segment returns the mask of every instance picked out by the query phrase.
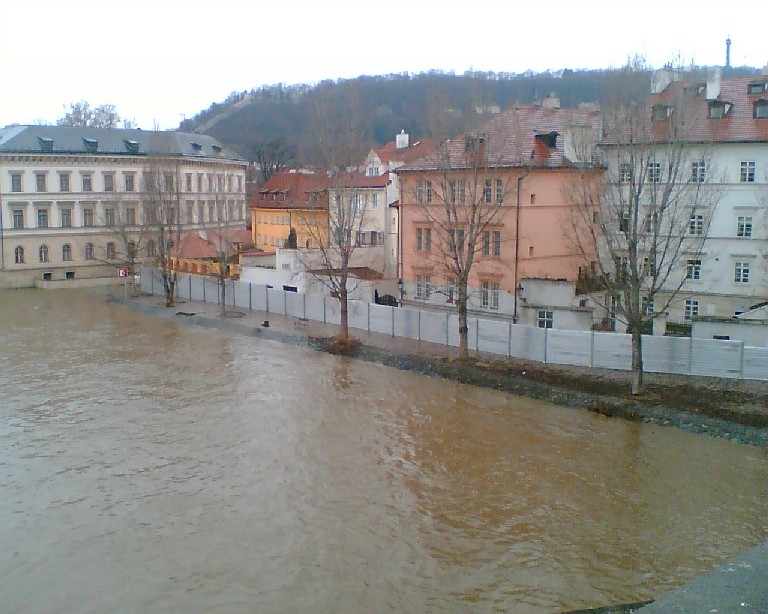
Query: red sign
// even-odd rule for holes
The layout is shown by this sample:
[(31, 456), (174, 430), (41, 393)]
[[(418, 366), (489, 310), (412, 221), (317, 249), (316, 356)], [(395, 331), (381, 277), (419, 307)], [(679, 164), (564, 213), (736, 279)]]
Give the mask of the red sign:
[(122, 268), (118, 269), (118, 277), (123, 278), (129, 277), (128, 276), (128, 269), (126, 268)]

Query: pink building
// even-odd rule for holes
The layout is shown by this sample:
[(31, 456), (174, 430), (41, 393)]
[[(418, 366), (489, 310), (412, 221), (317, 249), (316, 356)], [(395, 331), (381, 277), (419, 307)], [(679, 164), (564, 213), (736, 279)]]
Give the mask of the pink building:
[[(428, 156), (397, 169), (401, 184), (400, 271), (406, 302), (421, 301), (444, 305), (453, 301), (455, 290), (455, 271), (446, 255), (453, 240), (462, 243), (473, 235), (473, 225), (480, 218), (484, 219), (480, 233), (475, 230), (477, 243), (464, 251), (474, 259), (469, 280), (471, 310), (517, 315), (521, 281), (528, 277), (577, 280), (590, 265), (574, 248), (572, 240), (574, 232), (569, 213), (573, 201), (572, 188), (583, 169), (592, 162), (601, 129), (599, 111), (582, 109), (560, 109), (548, 99), (544, 105), (516, 107), (499, 114), (476, 131), (449, 140)], [(479, 217), (469, 210), (480, 208)]]

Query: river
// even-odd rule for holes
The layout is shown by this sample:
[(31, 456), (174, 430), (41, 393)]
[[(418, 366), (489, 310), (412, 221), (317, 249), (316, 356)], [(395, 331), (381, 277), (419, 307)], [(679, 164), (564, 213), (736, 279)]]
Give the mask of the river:
[(3, 612), (497, 612), (545, 613), (650, 599), (768, 538), (767, 451), (668, 428), (631, 423), (269, 341), (221, 333), (134, 312), (92, 291), (0, 291), (0, 436), (0, 600)]

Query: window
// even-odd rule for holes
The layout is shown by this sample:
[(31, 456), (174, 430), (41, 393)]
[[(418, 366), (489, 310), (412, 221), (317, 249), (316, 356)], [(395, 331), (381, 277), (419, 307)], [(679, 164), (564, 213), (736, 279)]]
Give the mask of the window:
[(62, 173), (59, 175), (60, 191), (63, 192), (69, 192), (71, 188), (70, 187), (70, 173)]
[(431, 228), (416, 228), (416, 251), (431, 251)]
[(737, 283), (749, 283), (749, 275), (750, 263), (747, 261), (744, 261), (735, 263), (734, 280)]
[(644, 296), (642, 299), (642, 311), (644, 315), (649, 316), (653, 316), (654, 312), (654, 299)]
[(431, 276), (416, 275), (416, 298), (420, 299), (427, 300), (431, 297)]
[(83, 211), (83, 227), (90, 227), (94, 226), (94, 210), (91, 208), (84, 208)]
[(490, 255), (490, 231), (484, 231), (482, 237), (482, 255), (486, 256)]
[(94, 258), (94, 244), (89, 242), (90, 243), (86, 243), (85, 248), (85, 259), (88, 260), (93, 260)]
[(685, 304), (685, 308), (684, 317), (687, 321), (691, 319), (699, 314), (699, 301), (692, 299), (686, 299)]
[(629, 232), (629, 212), (623, 212), (619, 218), (619, 232)]
[(11, 173), (11, 192), (22, 192), (22, 173)]
[(431, 181), (427, 181), (425, 182), (426, 192), (426, 202), (431, 204), (432, 200), (433, 192), (432, 187), (432, 183)]
[(465, 180), (460, 180), (458, 185), (459, 191), (459, 203), (461, 204), (465, 204), (466, 200), (466, 184)]
[(376, 209), (378, 204), (378, 194), (374, 193), (371, 196), (371, 207), (372, 209)]
[(39, 249), (39, 262), (44, 263), (49, 261), (49, 255), (48, 246), (46, 245), (41, 245)]
[(502, 204), (504, 196), (503, 189), (503, 183), (501, 179), (496, 179), (495, 184), (495, 190), (496, 204)]
[(14, 209), (12, 213), (13, 217), (13, 229), (19, 229), (24, 228), (24, 209)]
[(125, 221), (127, 225), (136, 225), (136, 213), (135, 208), (131, 207), (127, 207), (125, 211)]
[(658, 212), (654, 212), (648, 215), (645, 220), (645, 232), (649, 234), (653, 234), (658, 228)]
[(456, 203), (456, 198), (457, 194), (456, 189), (456, 180), (448, 180), (448, 201), (451, 205)]
[(46, 175), (43, 173), (35, 173), (36, 189), (37, 192), (47, 192), (47, 188)]
[(147, 255), (150, 257), (156, 257), (157, 253), (156, 243), (152, 240), (148, 240), (146, 249), (147, 251)]
[(448, 298), (446, 300), (450, 303), (454, 302), (458, 298), (457, 290), (458, 280), (455, 278), (450, 278), (446, 280), (448, 284), (446, 293)]
[(766, 89), (766, 83), (762, 82), (756, 82), (752, 82), (748, 84), (748, 95), (755, 95), (763, 93)]
[(37, 228), (46, 228), (49, 226), (48, 221), (48, 209), (37, 209)]
[(198, 172), (197, 177), (197, 192), (202, 192), (203, 190), (203, 174)]
[(65, 261), (71, 261), (72, 259), (72, 246), (69, 244), (65, 244), (62, 248), (62, 260)]
[(492, 181), (486, 178), (483, 190), (483, 199), (485, 203), (492, 203)]
[(164, 173), (164, 190), (167, 192), (172, 192), (174, 189), (174, 177), (172, 173)]
[(60, 211), (61, 219), (61, 227), (68, 228), (72, 226), (72, 214), (71, 209), (63, 209)]
[(104, 192), (112, 192), (115, 190), (114, 183), (114, 176), (112, 173), (104, 174)]
[(125, 192), (135, 192), (135, 175), (131, 173), (124, 174), (125, 188)]
[(416, 193), (416, 197), (417, 203), (423, 203), (423, 184), (421, 180), (419, 180), (418, 182), (417, 180)]
[(185, 178), (185, 188), (187, 192), (191, 192), (192, 190), (192, 174), (190, 173), (186, 173)]
[(501, 257), (501, 231), (495, 231), (492, 233), (493, 247), (493, 257)]
[(136, 243), (132, 241), (127, 243), (126, 249), (128, 260), (133, 261), (136, 257), (138, 252)]
[(619, 183), (627, 183), (631, 182), (632, 176), (632, 167), (630, 163), (621, 163), (619, 166)]
[(23, 264), (25, 260), (24, 248), (21, 246), (17, 246), (14, 251), (15, 261), (16, 264)]
[(651, 183), (657, 183), (661, 182), (661, 163), (657, 162), (650, 162), (647, 169), (648, 181)]
[(656, 274), (656, 264), (654, 255), (643, 259), (643, 269), (647, 277), (654, 277)]
[(425, 228), (424, 231), (424, 250), (430, 253), (432, 245), (432, 233), (431, 228)]
[(695, 280), (699, 280), (701, 277), (701, 259), (688, 259), (687, 262), (686, 275), (686, 279)]
[(704, 231), (704, 226), (703, 215), (694, 213), (692, 213), (689, 222), (689, 234), (692, 235), (699, 236), (703, 235)]
[(553, 328), (553, 311), (545, 310), (537, 310), (537, 326), (540, 328), (550, 329)]
[(737, 216), (737, 237), (742, 237), (747, 238), (752, 236), (752, 224), (753, 220), (751, 216)]
[(105, 211), (105, 225), (111, 227), (115, 226), (115, 212), (114, 208), (106, 208)]
[(764, 119), (768, 118), (768, 100), (763, 99), (756, 101), (753, 105), (753, 117), (756, 119)]
[(755, 182), (755, 177), (756, 163), (753, 161), (742, 161), (740, 164), (740, 182)]
[(691, 181), (701, 183), (705, 181), (706, 170), (706, 166), (704, 161), (699, 161), (697, 162), (692, 162), (691, 167)]
[(106, 258), (109, 260), (114, 260), (116, 257), (116, 247), (114, 242), (108, 242), (106, 246)]
[(82, 192), (92, 192), (92, 174), (83, 174), (81, 178), (82, 182)]
[(500, 287), (498, 282), (494, 282), (483, 280), (481, 286), (481, 305), (486, 308), (497, 309), (499, 308), (500, 298)]

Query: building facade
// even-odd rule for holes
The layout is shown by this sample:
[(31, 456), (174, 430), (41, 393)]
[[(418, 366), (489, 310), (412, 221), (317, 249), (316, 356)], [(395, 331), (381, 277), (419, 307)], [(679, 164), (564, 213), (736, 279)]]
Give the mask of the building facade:
[(55, 282), (74, 285), (80, 280), (111, 280), (129, 259), (139, 261), (156, 256), (158, 238), (153, 235), (146, 205), (147, 198), (145, 175), (162, 167), (166, 191), (172, 192), (177, 206), (175, 214), (181, 234), (225, 227), (245, 227), (247, 218), (245, 190), (246, 161), (224, 145), (206, 135), (122, 129), (58, 126), (10, 126), (0, 130), (0, 287), (28, 287)]

